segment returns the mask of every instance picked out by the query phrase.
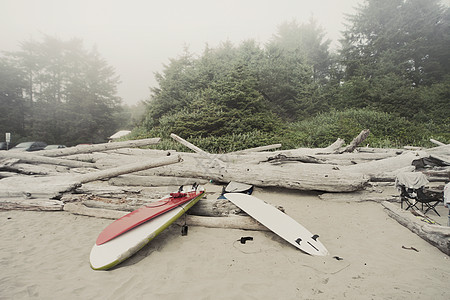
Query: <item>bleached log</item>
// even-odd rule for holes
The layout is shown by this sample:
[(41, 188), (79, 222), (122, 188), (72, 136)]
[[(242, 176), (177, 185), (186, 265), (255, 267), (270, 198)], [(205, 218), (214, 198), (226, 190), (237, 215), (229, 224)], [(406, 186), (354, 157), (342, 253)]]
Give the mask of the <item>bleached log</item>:
[(208, 159), (209, 161), (208, 163), (209, 167), (214, 167), (218, 166), (223, 168), (225, 165), (220, 155), (211, 154), (203, 150), (189, 142), (180, 137), (173, 133), (170, 134), (171, 138), (192, 150), (197, 153)]
[(432, 148), (426, 149), (426, 152), (432, 155), (443, 156), (449, 156), (450, 154), (450, 144), (446, 145), (445, 145)]
[(85, 206), (81, 203), (66, 203), (63, 208), (63, 210), (77, 215), (81, 215), (100, 218), (111, 219), (115, 220), (129, 213), (128, 211), (121, 211), (105, 209), (95, 208), (89, 208)]
[[(263, 231), (269, 231), (266, 227), (260, 224), (251, 217), (238, 216), (228, 217), (204, 217), (189, 215), (184, 215), (175, 222), (179, 225), (198, 226), (213, 228), (222, 228), (246, 230)], [(74, 214), (107, 219), (115, 220), (129, 213), (128, 211), (120, 211), (95, 208), (89, 208), (80, 203), (66, 203), (63, 208), (66, 211)]]
[(369, 136), (370, 131), (369, 129), (365, 129), (361, 131), (359, 135), (354, 138), (350, 144), (342, 149), (337, 151), (338, 153), (351, 152), (355, 150), (358, 145), (362, 142)]
[(272, 144), (274, 145), (269, 145), (252, 148), (236, 151), (227, 153), (227, 154), (238, 155), (256, 152), (260, 152), (280, 148), (282, 147), (282, 144)]
[(407, 228), (414, 233), (440, 250), (447, 255), (450, 255), (450, 227), (429, 224), (422, 221), (411, 213), (410, 211), (403, 210), (399, 207), (394, 204), (385, 201), (381, 203), (385, 208), (389, 216), (396, 220), (399, 223)]
[(394, 194), (392, 193), (381, 193), (370, 191), (356, 191), (358, 192), (346, 193), (326, 193), (319, 195), (319, 198), (325, 201), (340, 202), (367, 202), (369, 201), (374, 202), (393, 201), (397, 201), (399, 198), (399, 193)]
[(333, 153), (335, 152), (342, 147), (345, 142), (343, 139), (339, 138), (337, 140), (327, 147), (323, 149), (320, 153)]
[(339, 138), (337, 140), (330, 145), (324, 148), (300, 148), (288, 150), (284, 150), (278, 151), (276, 152), (279, 153), (284, 154), (288, 156), (293, 156), (312, 155), (317, 155), (321, 154), (321, 155), (337, 153), (335, 152), (339, 149), (340, 149), (345, 142), (343, 139)]
[(197, 153), (201, 154), (205, 156), (209, 156), (209, 153), (203, 150), (189, 142), (185, 140), (177, 135), (173, 133), (171, 133), (170, 136), (171, 138), (185, 146), (190, 149)]
[[(123, 211), (133, 211), (152, 202), (151, 200), (156, 201), (163, 197), (159, 197), (154, 199), (135, 199), (131, 200), (127, 198), (117, 199), (94, 197), (85, 194), (83, 195), (70, 195), (68, 196), (64, 195), (61, 200), (66, 203), (69, 202), (81, 202), (87, 207)], [(212, 200), (202, 199), (194, 206), (189, 210), (189, 214), (194, 215), (212, 217), (222, 217), (234, 215), (246, 215), (241, 210), (229, 201), (225, 199), (216, 199)], [(169, 195), (167, 194), (163, 196)]]
[(244, 214), (241, 209), (240, 209), (228, 200), (226, 199), (215, 199), (211, 200), (207, 199), (202, 199), (195, 205), (189, 210), (189, 214), (201, 216), (212, 217), (223, 217), (233, 215)]
[(282, 187), (291, 189), (306, 190), (314, 190), (335, 192), (360, 190), (368, 180), (363, 174), (356, 174), (333, 169), (333, 166), (327, 165), (310, 164), (296, 163), (295, 165), (289, 164), (280, 166), (276, 165), (250, 165), (233, 163), (229, 163), (223, 168), (215, 168), (209, 167), (208, 162), (200, 159), (193, 160), (186, 157), (184, 162), (174, 167), (167, 166), (147, 171), (148, 175), (175, 176), (186, 176), (196, 178), (201, 178), (215, 181), (221, 183), (227, 183), (231, 181), (235, 181), (262, 187)]
[(149, 162), (145, 162), (94, 172), (87, 174), (78, 175), (74, 176), (68, 175), (40, 177), (33, 177), (29, 178), (25, 177), (11, 177), (0, 180), (0, 200), (4, 197), (25, 197), (30, 199), (33, 198), (46, 198), (48, 199), (60, 197), (61, 194), (75, 189), (79, 185), (92, 181), (109, 178), (124, 174), (155, 167), (162, 166), (179, 162), (182, 158), (179, 156), (173, 156), (158, 160), (153, 160)]
[(446, 144), (434, 139), (430, 138), (430, 142), (431, 142), (439, 146), (445, 146)]
[(408, 167), (412, 165), (413, 161), (426, 157), (428, 157), (428, 154), (422, 151), (417, 152), (407, 152), (395, 157), (392, 157), (375, 161), (348, 166), (340, 166), (339, 168), (344, 171), (355, 173), (364, 174), (368, 176), (376, 176), (379, 174), (389, 172), (394, 172), (402, 168)]
[(165, 158), (132, 164), (104, 170), (99, 171), (81, 175), (78, 175), (78, 181), (81, 183), (85, 183), (97, 180), (105, 179), (115, 177), (121, 175), (135, 172), (139, 171), (163, 166), (177, 163), (181, 161), (181, 156), (177, 155), (178, 156), (170, 156)]
[(296, 162), (311, 163), (320, 164), (324, 163), (324, 159), (318, 159), (312, 156), (301, 156), (291, 157), (281, 154), (279, 154), (268, 158), (268, 162), (273, 163), (293, 162), (298, 161)]
[(178, 177), (156, 176), (149, 176), (127, 175), (123, 175), (109, 180), (109, 184), (117, 186), (136, 186), (149, 187), (168, 186), (172, 186), (191, 185), (195, 183), (202, 184), (206, 184), (207, 180), (195, 178)]
[[(159, 199), (169, 194), (178, 190), (179, 186), (148, 187), (134, 186), (112, 186), (103, 181), (101, 182), (95, 181), (97, 182), (88, 183), (84, 184), (80, 187), (76, 188), (75, 192), (78, 194), (85, 194), (98, 197), (117, 199), (128, 199), (143, 198), (148, 200), (155, 199)], [(72, 197), (76, 196), (76, 194), (73, 194)], [(65, 194), (64, 197), (67, 195), (69, 194)]]
[(15, 164), (13, 165), (0, 167), (0, 170), (19, 174), (30, 175), (48, 175), (49, 173), (47, 169), (41, 165), (20, 164)]
[(411, 166), (402, 168), (399, 169), (394, 171), (388, 172), (384, 172), (376, 174), (370, 176), (370, 181), (373, 182), (395, 182), (395, 180), (398, 174), (403, 173), (407, 173), (415, 171), (415, 167), (414, 166)]
[(192, 226), (198, 226), (210, 228), (214, 228), (237, 229), (242, 230), (265, 231), (270, 231), (269, 229), (256, 221), (256, 220), (250, 217), (246, 216), (219, 217), (209, 217), (190, 215), (180, 217), (175, 223), (181, 226), (185, 225)]
[(108, 202), (98, 201), (96, 197), (96, 200), (85, 200), (81, 202), (84, 205), (89, 208), (95, 208), (112, 210), (121, 211), (126, 211), (130, 212), (135, 210), (145, 205), (143, 201), (138, 202), (136, 201), (124, 203), (118, 203)]
[(122, 148), (139, 147), (157, 144), (160, 142), (160, 138), (150, 138), (146, 139), (135, 140), (116, 142), (96, 144), (90, 145), (82, 145), (74, 147), (42, 151), (38, 152), (38, 154), (51, 157), (72, 155), (76, 154), (80, 154), (96, 152), (111, 150)]
[(58, 165), (70, 167), (95, 167), (93, 164), (84, 162), (76, 161), (65, 159), (61, 159), (43, 156), (35, 154), (18, 152), (12, 151), (0, 151), (0, 157), (18, 159), (22, 162), (34, 164), (45, 164)]
[(0, 210), (16, 210), (39, 211), (61, 211), (63, 208), (63, 201), (44, 199), (35, 199), (13, 198), (0, 199)]

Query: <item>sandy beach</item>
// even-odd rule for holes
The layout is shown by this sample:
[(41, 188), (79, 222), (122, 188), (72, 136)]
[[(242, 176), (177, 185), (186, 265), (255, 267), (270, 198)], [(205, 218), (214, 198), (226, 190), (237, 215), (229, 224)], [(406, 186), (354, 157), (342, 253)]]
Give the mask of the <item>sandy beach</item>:
[[(254, 195), (274, 205), (282, 205), (288, 214), (313, 233), (317, 233), (331, 254), (326, 257), (315, 257), (304, 254), (270, 232), (209, 228), (190, 226), (188, 236), (182, 236), (179, 225), (173, 225), (157, 237), (133, 257), (109, 271), (93, 271), (89, 264), (89, 252), (99, 234), (112, 220), (73, 215), (65, 212), (0, 211), (0, 299), (92, 299), (96, 298), (105, 299), (450, 299), (450, 260), (448, 256), (390, 218), (379, 203), (371, 202), (348, 203), (319, 200), (317, 194), (273, 189), (256, 189)], [(250, 236), (254, 239), (242, 245), (238, 240), (244, 236)]]

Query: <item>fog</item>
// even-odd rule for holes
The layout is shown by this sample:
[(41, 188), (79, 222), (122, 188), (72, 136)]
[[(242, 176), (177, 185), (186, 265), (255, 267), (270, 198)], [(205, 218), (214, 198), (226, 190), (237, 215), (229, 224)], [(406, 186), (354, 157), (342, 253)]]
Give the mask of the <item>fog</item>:
[(44, 34), (62, 39), (79, 38), (83, 40), (86, 48), (96, 47), (100, 54), (114, 67), (122, 82), (118, 88), (118, 92), (126, 104), (132, 104), (149, 97), (149, 87), (156, 86), (154, 73), (162, 70), (165, 63), (181, 54), (186, 46), (192, 53), (201, 54), (206, 44), (214, 47), (227, 40), (236, 45), (247, 39), (253, 39), (264, 45), (277, 30), (277, 26), (286, 21), (306, 22), (313, 16), (328, 34), (335, 48), (343, 26), (345, 13), (353, 13), (355, 6), (364, 0), (219, 0), (127, 0), (0, 0), (0, 50), (18, 50), (20, 42), (30, 39), (40, 40)]

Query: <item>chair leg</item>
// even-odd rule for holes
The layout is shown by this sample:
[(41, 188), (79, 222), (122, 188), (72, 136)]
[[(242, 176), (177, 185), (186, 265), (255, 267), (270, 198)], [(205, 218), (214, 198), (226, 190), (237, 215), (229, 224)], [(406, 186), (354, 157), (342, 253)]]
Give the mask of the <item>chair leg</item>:
[(427, 207), (427, 208), (424, 212), (425, 215), (429, 210), (433, 210), (439, 217), (440, 215), (435, 208), (440, 202), (441, 201), (438, 201), (433, 204), (427, 203), (428, 202), (422, 203), (422, 207), (424, 203)]

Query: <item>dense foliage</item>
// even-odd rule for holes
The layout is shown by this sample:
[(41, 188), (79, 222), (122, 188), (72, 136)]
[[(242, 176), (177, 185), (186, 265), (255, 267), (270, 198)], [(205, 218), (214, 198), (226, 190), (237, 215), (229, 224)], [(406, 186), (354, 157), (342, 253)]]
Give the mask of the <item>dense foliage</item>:
[(236, 150), (272, 142), (282, 142), (285, 147), (306, 146), (325, 146), (340, 137), (349, 141), (364, 128), (370, 128), (371, 134), (368, 143), (374, 146), (431, 145), (426, 141), (432, 136), (446, 143), (450, 143), (450, 35), (449, 9), (441, 6), (437, 0), (369, 0), (359, 7), (354, 15), (349, 15), (338, 55), (329, 53), (329, 41), (324, 39), (324, 32), (313, 19), (304, 25), (293, 21), (282, 24), (269, 43), (262, 47), (250, 39), (236, 47), (228, 42), (214, 49), (207, 47), (201, 56), (195, 58), (186, 51), (181, 57), (172, 60), (157, 77), (160, 88), (153, 89), (146, 118), (137, 134), (167, 136), (172, 131), (212, 151)]
[(0, 60), (0, 85), (0, 132), (11, 132), (14, 144), (26, 140), (41, 140), (51, 144), (61, 144), (74, 145), (80, 143), (87, 143), (104, 142), (108, 136), (112, 134), (120, 124), (121, 99), (116, 95), (116, 88), (119, 81), (113, 70), (95, 49), (91, 51), (86, 51), (80, 40), (62, 41), (58, 39), (46, 36), (42, 41), (27, 41), (22, 43), (20, 51), (5, 54)]

